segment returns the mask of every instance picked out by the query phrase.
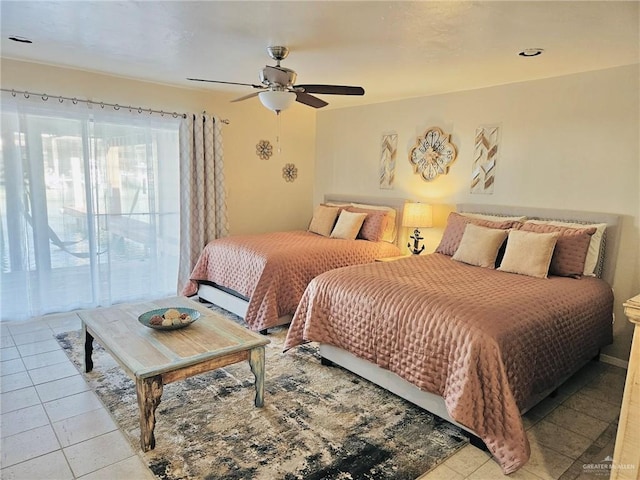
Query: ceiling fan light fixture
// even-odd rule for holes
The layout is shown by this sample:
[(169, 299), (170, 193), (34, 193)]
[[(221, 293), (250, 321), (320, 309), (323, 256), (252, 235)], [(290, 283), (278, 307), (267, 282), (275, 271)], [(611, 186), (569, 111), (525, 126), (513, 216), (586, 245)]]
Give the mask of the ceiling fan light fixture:
[(267, 108), (278, 113), (290, 107), (296, 100), (296, 92), (276, 90), (268, 90), (259, 93), (259, 98), (262, 104)]

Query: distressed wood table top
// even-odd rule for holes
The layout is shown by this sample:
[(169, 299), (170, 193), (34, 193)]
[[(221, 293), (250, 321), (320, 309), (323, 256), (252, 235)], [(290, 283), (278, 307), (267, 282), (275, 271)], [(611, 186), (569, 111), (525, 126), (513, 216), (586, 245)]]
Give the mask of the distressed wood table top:
[[(227, 355), (252, 349), (270, 343), (269, 339), (217, 314), (204, 306), (185, 297), (173, 297), (150, 302), (135, 304), (124, 304), (81, 312), (80, 316), (85, 325), (100, 344), (117, 360), (130, 376), (137, 378), (146, 378)], [(138, 316), (147, 311), (160, 308), (177, 307), (196, 308), (201, 314), (200, 318), (186, 328), (171, 331), (157, 330), (147, 327), (138, 322)]]
[[(262, 407), (264, 400), (265, 355), (264, 346), (270, 342), (267, 338), (236, 323), (185, 297), (171, 297), (150, 302), (135, 304), (124, 304), (80, 312), (85, 338), (85, 371), (90, 372), (93, 368), (92, 352), (94, 337), (135, 381), (140, 415), (141, 447), (145, 452), (155, 447), (154, 427), (156, 422), (155, 413), (163, 392), (163, 385), (246, 360), (255, 376), (255, 407)], [(137, 318), (146, 311), (174, 307), (186, 307), (198, 310), (201, 314), (198, 320), (183, 328), (174, 330), (156, 330), (140, 323)]]

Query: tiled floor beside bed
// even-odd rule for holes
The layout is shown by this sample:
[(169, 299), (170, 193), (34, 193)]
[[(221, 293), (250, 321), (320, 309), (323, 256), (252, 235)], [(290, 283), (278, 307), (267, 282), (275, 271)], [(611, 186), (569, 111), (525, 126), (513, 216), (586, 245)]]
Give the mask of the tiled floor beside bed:
[[(80, 320), (74, 313), (49, 316), (27, 322), (1, 324), (0, 404), (1, 460), (0, 476), (3, 480), (16, 479), (109, 479), (120, 478), (153, 480), (153, 476), (73, 365), (52, 335), (80, 328)], [(525, 416), (532, 452), (531, 460), (521, 469), (505, 479), (553, 479), (572, 480), (576, 478), (598, 480), (607, 477), (597, 467), (608, 455), (612, 456), (626, 370), (599, 362), (592, 362), (563, 386), (555, 398), (548, 398)], [(498, 466), (486, 453), (468, 445), (432, 471), (422, 476), (420, 480), (493, 479), (504, 477)]]

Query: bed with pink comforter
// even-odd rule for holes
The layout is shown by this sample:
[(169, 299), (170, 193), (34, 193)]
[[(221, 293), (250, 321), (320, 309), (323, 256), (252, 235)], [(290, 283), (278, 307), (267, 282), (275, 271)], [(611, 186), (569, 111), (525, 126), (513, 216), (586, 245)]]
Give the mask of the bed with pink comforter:
[(374, 262), (376, 258), (401, 255), (397, 245), (383, 241), (375, 242), (361, 239), (351, 240), (330, 238), (305, 231), (291, 231), (249, 235), (233, 236), (214, 240), (206, 246), (191, 274), (189, 283), (183, 290), (182, 295), (191, 296), (197, 292), (199, 281), (209, 282), (232, 291), (248, 300), (248, 308), (245, 320), (251, 329), (259, 331), (277, 325), (279, 316), (293, 314), (308, 283), (318, 274), (334, 269), (351, 265)]
[(600, 348), (612, 342), (613, 293), (607, 283), (595, 277), (577, 279), (562, 277), (537, 278), (473, 266), (454, 261), (448, 256), (435, 253), (396, 261), (351, 267), (324, 273), (311, 281), (300, 302), (288, 333), (285, 349), (311, 341), (333, 345), (391, 371), (423, 390), (442, 396), (451, 418), (475, 432), (485, 443), (506, 474), (515, 471), (528, 460), (531, 451), (520, 414), (541, 399), (539, 395), (554, 388), (598, 353)]

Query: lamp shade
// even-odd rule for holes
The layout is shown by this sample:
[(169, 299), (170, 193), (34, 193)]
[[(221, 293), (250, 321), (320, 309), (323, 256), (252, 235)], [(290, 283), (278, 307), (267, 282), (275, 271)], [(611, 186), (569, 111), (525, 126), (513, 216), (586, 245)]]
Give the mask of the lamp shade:
[(272, 111), (279, 112), (288, 108), (294, 103), (297, 97), (296, 92), (272, 90), (267, 90), (259, 93), (259, 98), (263, 105)]
[(432, 226), (432, 206), (424, 203), (406, 203), (404, 206), (402, 221), (402, 226), (415, 228), (430, 227)]

